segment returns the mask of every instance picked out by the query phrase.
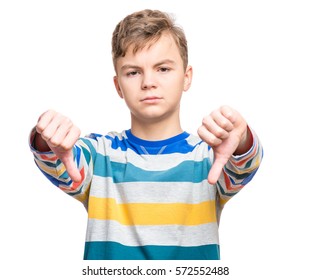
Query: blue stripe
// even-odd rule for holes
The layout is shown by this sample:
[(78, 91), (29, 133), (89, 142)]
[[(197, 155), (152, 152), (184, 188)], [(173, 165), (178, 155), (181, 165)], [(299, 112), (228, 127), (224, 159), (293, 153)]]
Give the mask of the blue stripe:
[(181, 153), (185, 154), (193, 151), (196, 146), (202, 142), (198, 141), (197, 145), (191, 145), (187, 142), (187, 138), (191, 135), (189, 133), (185, 132), (171, 138), (165, 140), (157, 141), (148, 141), (135, 137), (129, 130), (125, 131), (127, 138), (124, 137), (120, 140), (118, 136), (113, 137), (109, 135), (106, 135), (105, 138), (111, 141), (111, 148), (116, 149), (114, 150), (120, 149), (123, 151), (127, 151), (127, 149), (131, 149), (138, 154), (146, 154), (146, 150), (149, 155), (157, 155), (161, 150), (161, 154)]
[(34, 156), (36, 159), (37, 160), (43, 163), (45, 163), (43, 164), (51, 168), (55, 168), (62, 163), (61, 162), (58, 158), (57, 160), (52, 162), (49, 160), (43, 160), (35, 154), (34, 155)]
[(96, 138), (100, 138), (104, 135), (96, 133), (92, 133), (88, 135), (88, 139), (89, 138), (96, 140), (98, 139)]
[[(72, 184), (72, 180), (70, 180), (67, 182), (62, 181), (55, 178), (47, 173), (41, 169), (39, 167), (36, 162), (35, 162), (39, 169), (47, 178), (52, 184), (58, 187), (61, 185), (63, 186), (61, 187), (68, 186), (68, 188), (70, 188)], [(83, 189), (81, 187), (79, 190), (78, 188), (76, 192), (73, 192), (67, 193), (68, 195), (73, 196), (77, 195), (81, 193)], [(64, 174), (63, 172), (64, 177), (70, 178), (69, 177), (66, 171)]]
[(87, 260), (220, 260), (219, 244), (215, 244), (191, 247), (171, 246), (158, 246), (154, 245), (142, 246), (126, 246), (116, 242), (94, 241), (85, 243), (84, 259)]
[[(90, 158), (91, 155), (91, 157), (93, 161), (94, 162), (96, 158), (97, 154), (97, 152), (93, 145), (91, 141), (85, 138), (80, 138), (80, 140), (81, 140), (88, 146), (89, 150), (90, 151), (88, 151), (84, 148), (82, 146), (83, 150), (82, 150), (84, 155), (86, 159), (88, 164), (89, 164)], [(87, 153), (88, 152), (91, 154), (89, 155)]]
[(80, 147), (76, 146), (74, 146), (73, 149), (73, 153), (75, 160), (76, 164), (78, 165), (80, 161), (81, 155), (81, 151)]
[(56, 178), (55, 178), (44, 171), (40, 168), (36, 162), (35, 163), (39, 169), (51, 183), (58, 187), (59, 187), (60, 184), (66, 185), (70, 185), (72, 181), (70, 180), (71, 181), (67, 183), (59, 180)]
[(248, 173), (243, 173), (239, 174), (231, 170), (225, 166), (224, 168), (225, 172), (229, 177), (234, 178), (234, 181), (231, 182), (233, 182), (239, 180), (243, 180), (248, 177), (250, 176), (253, 171), (252, 171)]
[(220, 192), (223, 196), (227, 196), (232, 197), (237, 194), (238, 191), (230, 193), (231, 192), (226, 192), (218, 181), (216, 183), (218, 188)]
[[(240, 185), (244, 186), (250, 182), (252, 180), (258, 169), (258, 168), (254, 170), (250, 173), (246, 173), (249, 175), (241, 182), (242, 181), (234, 181), (234, 179), (230, 177), (229, 178), (232, 185), (237, 186), (235, 185)], [(232, 197), (239, 192), (239, 188), (237, 191), (233, 192), (226, 192), (223, 188), (219, 182), (217, 182), (217, 185), (222, 195), (224, 195)]]
[(94, 168), (94, 175), (105, 177), (112, 177), (114, 182), (114, 183), (131, 182), (189, 182), (198, 183), (206, 180), (211, 166), (210, 160), (207, 158), (203, 159), (203, 161), (185, 161), (173, 168), (161, 171), (150, 171), (142, 169), (130, 163), (126, 163), (111, 162), (109, 157), (98, 154)]
[(254, 176), (257, 172), (258, 168), (254, 170), (253, 170), (251, 174), (246, 178), (243, 180), (241, 184), (244, 185), (248, 184), (253, 178)]

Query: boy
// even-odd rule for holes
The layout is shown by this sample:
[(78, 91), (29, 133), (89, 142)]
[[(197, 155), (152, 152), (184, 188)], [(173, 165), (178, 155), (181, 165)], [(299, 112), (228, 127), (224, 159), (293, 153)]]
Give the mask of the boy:
[(84, 259), (219, 259), (218, 225), (221, 211), (225, 203), (252, 179), (258, 168), (262, 157), (262, 149), (257, 137), (240, 114), (229, 106), (224, 106), (205, 117), (198, 131), (200, 138), (183, 131), (180, 124), (179, 111), (182, 93), (190, 88), (192, 77), (192, 69), (187, 60), (187, 43), (183, 30), (176, 26), (168, 15), (159, 11), (145, 10), (129, 15), (116, 26), (112, 40), (112, 51), (115, 70), (114, 84), (120, 97), (125, 100), (131, 114), (131, 128), (121, 133), (111, 132), (106, 135), (92, 134), (81, 139), (79, 129), (67, 118), (51, 110), (41, 115), (30, 139), (36, 163), (49, 180), (65, 192), (82, 202), (88, 211), (88, 223), (85, 247)]

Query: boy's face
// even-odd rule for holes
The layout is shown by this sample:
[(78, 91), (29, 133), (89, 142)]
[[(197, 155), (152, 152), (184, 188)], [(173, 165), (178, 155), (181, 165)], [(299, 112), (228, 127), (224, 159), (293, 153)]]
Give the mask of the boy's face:
[(116, 77), (114, 77), (114, 82), (120, 97), (124, 99), (131, 112), (132, 119), (144, 122), (163, 120), (170, 117), (178, 117), (179, 113), (180, 101), (183, 91), (187, 91), (190, 87), (192, 75), (192, 69), (189, 65), (185, 71), (178, 47), (171, 36), (164, 33), (156, 43), (147, 46), (134, 54), (131, 46), (125, 56), (118, 59), (116, 65)]

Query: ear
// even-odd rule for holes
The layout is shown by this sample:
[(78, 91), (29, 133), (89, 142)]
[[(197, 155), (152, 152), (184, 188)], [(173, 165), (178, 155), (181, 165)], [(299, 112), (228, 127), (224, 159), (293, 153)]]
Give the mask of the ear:
[(118, 95), (121, 96), (119, 97), (123, 99), (123, 95), (119, 84), (118, 77), (116, 76), (115, 75), (113, 79), (115, 87), (118, 93)]
[(184, 76), (184, 91), (186, 91), (190, 88), (192, 80), (193, 71), (192, 66), (187, 66)]

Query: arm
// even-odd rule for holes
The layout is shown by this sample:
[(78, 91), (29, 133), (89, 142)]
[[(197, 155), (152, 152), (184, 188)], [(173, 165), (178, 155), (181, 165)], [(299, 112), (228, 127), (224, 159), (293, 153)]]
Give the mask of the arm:
[(199, 136), (213, 149), (214, 161), (208, 176), (208, 180), (210, 184), (216, 184), (222, 199), (227, 200), (240, 190), (255, 174), (261, 161), (262, 155), (262, 147), (255, 133), (250, 129), (242, 116), (235, 110), (227, 106), (224, 106), (213, 112), (208, 116), (204, 118), (201, 126), (198, 131)]
[(36, 126), (32, 131), (30, 137), (31, 149), (34, 155), (35, 162), (44, 175), (55, 185), (70, 195), (73, 196), (82, 202), (87, 204), (87, 198), (89, 186), (92, 176), (93, 168), (92, 168), (95, 155), (94, 151), (96, 146), (95, 140), (79, 139), (80, 130), (67, 118), (53, 111), (48, 111), (41, 115)]
[(231, 198), (243, 188), (246, 184), (250, 182), (256, 173), (260, 165), (263, 155), (263, 149), (261, 144), (255, 132), (248, 128), (250, 134), (251, 132), (252, 143), (251, 147), (245, 153), (241, 154), (233, 154), (225, 165), (216, 184), (220, 198), (220, 205), (222, 206)]
[(76, 183), (81, 180), (81, 176), (73, 159), (73, 154), (72, 149), (74, 145), (78, 139), (80, 135), (80, 130), (72, 123), (70, 119), (52, 110), (49, 110), (41, 115), (38, 120), (37, 124), (35, 128), (36, 132), (33, 139), (32, 143), (35, 148), (40, 152), (47, 152), (52, 151), (61, 161), (64, 165), (69, 175), (72, 179)]

